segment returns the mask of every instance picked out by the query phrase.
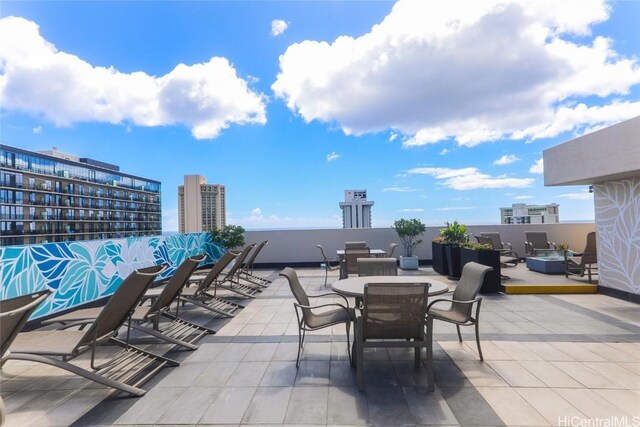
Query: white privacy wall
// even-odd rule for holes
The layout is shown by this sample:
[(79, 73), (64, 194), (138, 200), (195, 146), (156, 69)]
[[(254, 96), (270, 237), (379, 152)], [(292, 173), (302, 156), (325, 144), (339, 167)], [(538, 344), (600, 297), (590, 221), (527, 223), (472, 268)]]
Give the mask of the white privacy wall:
[(599, 285), (640, 295), (640, 176), (628, 179), (608, 182), (594, 185), (594, 194), (596, 227), (598, 242)]

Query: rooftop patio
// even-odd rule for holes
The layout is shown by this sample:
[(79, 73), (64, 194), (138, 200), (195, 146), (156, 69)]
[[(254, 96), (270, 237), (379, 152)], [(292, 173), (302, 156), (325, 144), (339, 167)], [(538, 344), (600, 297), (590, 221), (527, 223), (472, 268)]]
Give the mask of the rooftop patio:
[[(199, 341), (200, 348), (194, 352), (176, 350), (144, 340), (136, 341), (182, 362), (178, 368), (168, 368), (144, 386), (149, 392), (141, 398), (129, 398), (52, 367), (10, 360), (2, 369), (2, 393), (8, 412), (7, 426), (46, 425), (177, 425), (241, 425), (260, 424), (291, 425), (577, 425), (598, 419), (630, 426), (640, 414), (640, 315), (637, 304), (601, 295), (484, 295), (481, 313), (481, 337), (485, 363), (478, 360), (472, 328), (463, 329), (463, 344), (458, 342), (454, 326), (436, 321), (434, 331), (435, 393), (426, 391), (426, 369), (414, 369), (411, 350), (375, 349), (365, 352), (367, 389), (363, 393), (355, 388), (355, 369), (350, 368), (342, 325), (309, 334), (300, 366), (296, 371), (297, 328), (292, 296), (286, 281), (272, 269), (258, 272), (275, 280), (254, 300), (242, 302), (247, 306), (232, 320), (213, 320), (203, 309), (187, 309), (188, 316), (219, 331)], [(324, 269), (298, 269), (301, 282), (309, 294), (324, 292)], [(547, 282), (550, 276), (530, 272), (521, 264), (508, 272), (515, 280)], [(421, 268), (419, 273), (445, 281), (429, 268)], [(452, 290), (457, 282), (449, 281)]]

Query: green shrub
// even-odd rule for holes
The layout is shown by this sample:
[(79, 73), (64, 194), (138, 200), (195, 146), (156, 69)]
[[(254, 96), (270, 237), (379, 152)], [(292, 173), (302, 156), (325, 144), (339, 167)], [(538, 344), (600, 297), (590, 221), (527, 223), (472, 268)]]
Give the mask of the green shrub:
[(454, 221), (453, 223), (445, 222), (446, 228), (444, 228), (439, 231), (439, 235), (444, 238), (444, 242), (449, 244), (456, 245), (460, 245), (468, 242), (469, 238), (467, 231), (466, 225), (458, 223), (458, 221)]
[(235, 249), (233, 248), (244, 246), (245, 242), (244, 237), (245, 230), (242, 226), (232, 225), (227, 225), (221, 229), (217, 229), (215, 228), (211, 230), (212, 241), (217, 245), (228, 250)]

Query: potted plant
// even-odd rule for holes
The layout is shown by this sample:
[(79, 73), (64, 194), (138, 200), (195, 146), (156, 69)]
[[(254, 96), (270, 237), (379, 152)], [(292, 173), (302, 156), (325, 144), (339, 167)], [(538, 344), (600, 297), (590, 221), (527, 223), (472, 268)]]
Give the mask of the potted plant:
[(242, 226), (232, 225), (230, 224), (220, 229), (215, 228), (211, 230), (211, 235), (213, 243), (224, 249), (231, 250), (237, 247), (244, 246), (245, 242), (244, 237), (245, 230)]
[(449, 275), (448, 267), (446, 251), (446, 243), (444, 237), (439, 235), (432, 239), (432, 266), (434, 270), (438, 273), (442, 275)]
[(446, 227), (439, 231), (439, 235), (443, 237), (447, 245), (446, 249), (448, 266), (448, 279), (459, 279), (461, 274), (460, 253), (460, 245), (468, 242), (468, 237), (466, 225), (458, 223), (458, 221), (454, 221), (453, 223), (445, 222)]
[(418, 219), (404, 219), (396, 220), (392, 228), (396, 230), (404, 250), (404, 256), (400, 256), (400, 268), (405, 269), (418, 269), (418, 257), (413, 255), (413, 249), (423, 241), (417, 237), (426, 231), (426, 226)]
[(494, 269), (486, 273), (480, 292), (487, 293), (495, 293), (503, 290), (501, 279), (500, 254), (499, 250), (494, 250), (493, 245), (489, 244), (474, 243), (464, 243), (461, 248), (460, 255), (460, 263), (462, 268), (467, 262), (474, 262), (492, 267)]

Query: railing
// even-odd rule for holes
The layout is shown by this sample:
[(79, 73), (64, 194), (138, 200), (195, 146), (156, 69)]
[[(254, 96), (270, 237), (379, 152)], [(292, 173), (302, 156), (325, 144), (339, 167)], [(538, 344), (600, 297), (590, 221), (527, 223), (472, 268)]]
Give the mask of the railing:
[(170, 276), (186, 257), (199, 254), (207, 254), (206, 262), (212, 262), (221, 256), (221, 250), (211, 242), (210, 233), (195, 233), (166, 236), (138, 237), (92, 241), (50, 243), (22, 246), (0, 247), (0, 262), (3, 266), (3, 277), (0, 286), (0, 299), (6, 299), (49, 288), (53, 293), (49, 298), (35, 313), (33, 317), (40, 317), (79, 306), (112, 294), (132, 270), (148, 266), (167, 263), (170, 267), (162, 274), (162, 278)]

